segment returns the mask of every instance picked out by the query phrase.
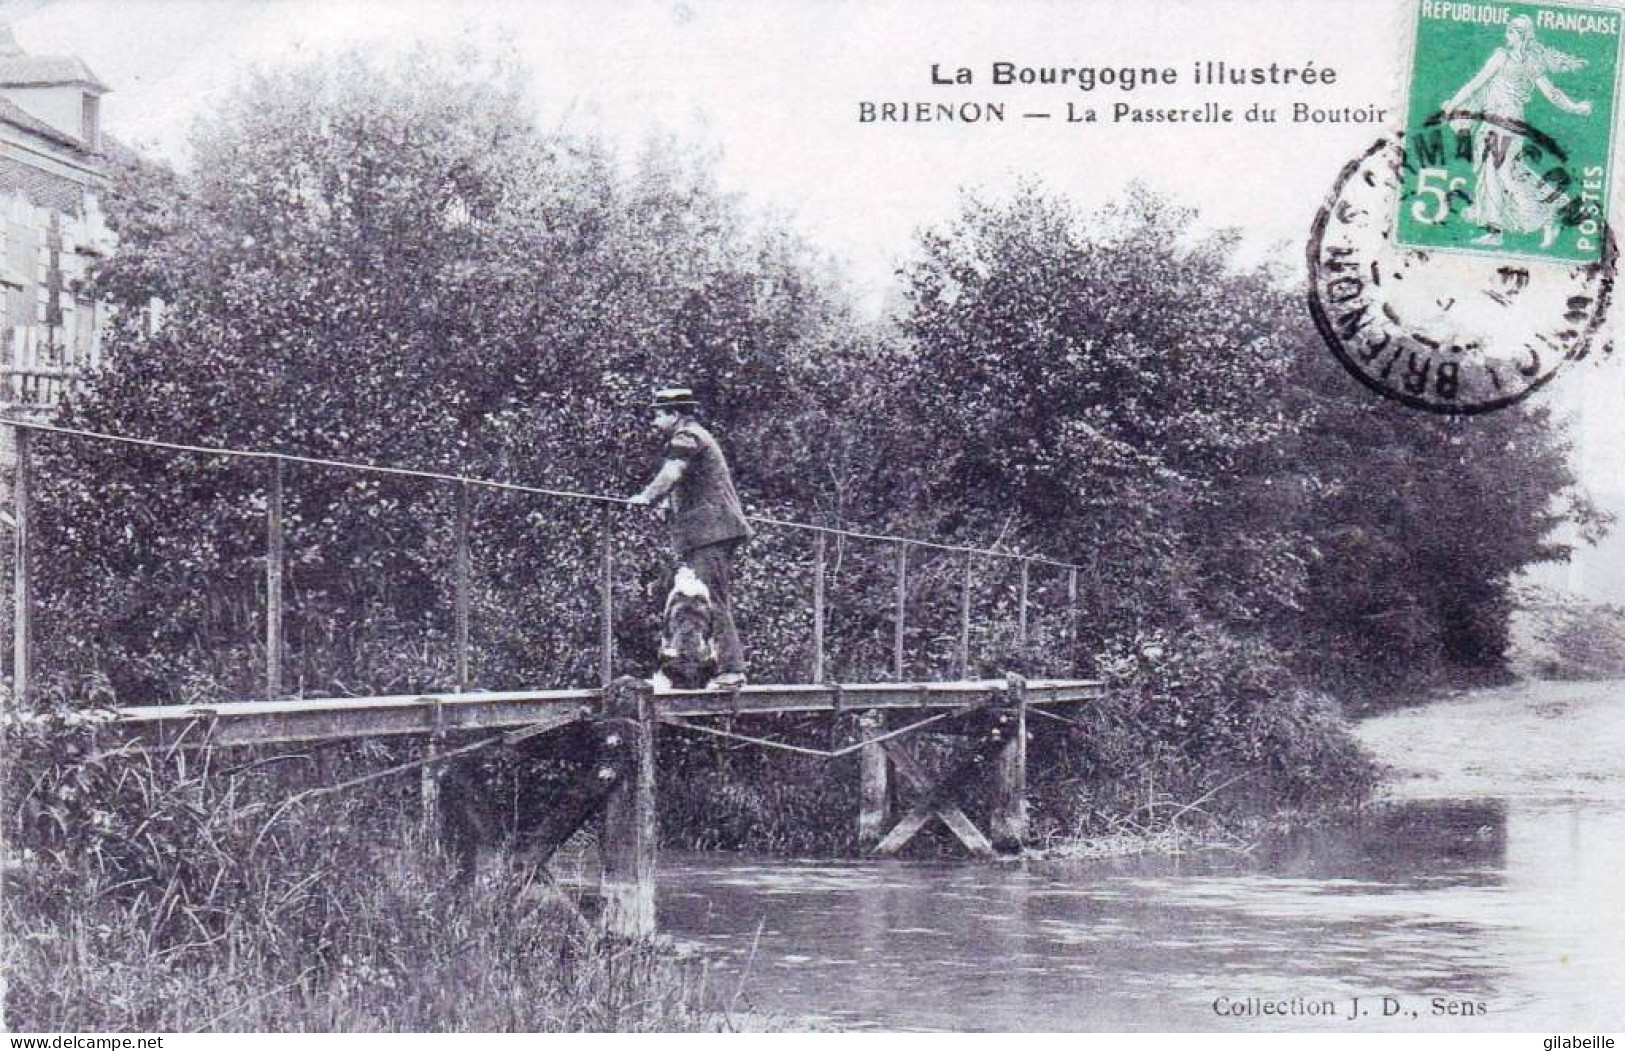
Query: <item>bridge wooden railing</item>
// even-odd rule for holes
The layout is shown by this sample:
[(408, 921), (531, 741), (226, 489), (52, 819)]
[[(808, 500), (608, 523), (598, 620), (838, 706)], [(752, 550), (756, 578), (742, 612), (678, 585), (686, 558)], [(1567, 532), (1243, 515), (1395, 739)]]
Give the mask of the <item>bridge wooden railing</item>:
[[(14, 433), (16, 462), (13, 501), (15, 566), (12, 664), (14, 692), (25, 708), (32, 684), (31, 504), (32, 442), (54, 435), (165, 450), (176, 454), (245, 459), (263, 463), (266, 474), (265, 571), (266, 575), (264, 696), (268, 701), (284, 698), (284, 580), (287, 561), (285, 510), (289, 466), (302, 465), (416, 479), (456, 486), (455, 552), (453, 558), (454, 637), (457, 694), (470, 691), (471, 528), (471, 492), (478, 488), (530, 494), (597, 505), (605, 509), (597, 562), (599, 602), (599, 683), (606, 686), (615, 675), (613, 582), (615, 577), (612, 510), (631, 505), (626, 498), (519, 484), (431, 471), (261, 451), (209, 447), (102, 433), (17, 419), (0, 419)], [(960, 559), (960, 601), (954, 673), (958, 681), (970, 677), (972, 602), (977, 560), (1015, 561), (1019, 566), (1015, 632), (1018, 645), (1028, 642), (1032, 569), (1039, 567), (1066, 573), (1066, 645), (1072, 651), (1078, 636), (1078, 565), (1038, 556), (752, 515), (749, 520), (760, 525), (813, 534), (809, 632), (811, 636), (810, 682), (826, 680), (827, 540), (831, 536), (892, 545), (896, 548), (891, 677), (899, 682), (908, 679), (905, 639), (908, 625), (909, 551), (930, 550), (947, 553)]]
[[(16, 455), (13, 508), (15, 559), (13, 675), (21, 710), (9, 719), (27, 721), (31, 653), (31, 439), (43, 433), (146, 446), (182, 453), (255, 459), (266, 464), (268, 493), (266, 527), (266, 700), (209, 704), (161, 704), (127, 707), (87, 718), (106, 719), (127, 745), (146, 750), (307, 743), (376, 736), (428, 735), (426, 755), (398, 767), (306, 793), (342, 790), (409, 769), (422, 769), (425, 815), (433, 812), (439, 789), (432, 765), (490, 743), (530, 741), (580, 723), (592, 730), (583, 793), (592, 804), (567, 807), (580, 823), (601, 814), (606, 919), (620, 933), (643, 935), (654, 931), (655, 743), (658, 728), (728, 737), (741, 744), (825, 758), (860, 755), (859, 844), (879, 855), (896, 854), (931, 820), (939, 820), (975, 856), (1019, 849), (1026, 836), (1026, 765), (1029, 713), (1072, 722), (1045, 709), (1102, 698), (1107, 687), (1095, 679), (969, 679), (973, 572), (976, 558), (1018, 561), (1017, 639), (1027, 642), (1031, 569), (1039, 565), (1067, 572), (1067, 646), (1076, 642), (1078, 566), (1034, 556), (752, 516), (756, 523), (813, 533), (810, 683), (748, 686), (730, 691), (657, 690), (644, 680), (615, 676), (612, 586), (614, 571), (611, 510), (625, 499), (394, 467), (137, 439), (15, 420), (0, 420), (14, 430)], [(457, 681), (454, 691), (374, 697), (294, 698), (283, 696), (282, 659), (285, 476), (292, 463), (418, 478), (457, 486), (456, 551), (453, 561)], [(477, 486), (597, 503), (606, 509), (598, 566), (600, 593), (599, 688), (496, 692), (474, 691), (470, 679), (470, 491)], [(825, 648), (827, 538), (833, 535), (896, 545), (892, 683), (828, 683)], [(956, 554), (962, 561), (955, 680), (908, 682), (905, 643), (909, 550), (924, 548)], [(854, 719), (860, 740), (829, 750), (740, 733), (731, 717), (775, 713), (823, 713)], [(934, 777), (906, 747), (903, 738), (929, 728), (958, 735), (960, 756)], [(990, 783), (988, 835), (975, 825), (955, 801), (972, 781)], [(894, 771), (915, 797), (902, 817), (892, 821), (890, 779)], [(443, 744), (449, 734), (487, 730), (498, 735), (453, 748)], [(692, 721), (729, 716), (726, 727)]]

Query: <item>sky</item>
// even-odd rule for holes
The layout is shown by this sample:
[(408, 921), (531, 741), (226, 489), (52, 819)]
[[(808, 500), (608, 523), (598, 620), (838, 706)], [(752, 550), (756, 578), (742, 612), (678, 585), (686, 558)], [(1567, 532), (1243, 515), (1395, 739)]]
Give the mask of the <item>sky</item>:
[[(0, 13), (31, 53), (76, 53), (114, 90), (104, 99), (103, 125), (110, 133), (184, 167), (188, 130), (247, 70), (304, 55), (357, 48), (392, 53), (424, 39), (512, 47), (533, 71), (535, 108), (543, 124), (593, 132), (631, 156), (650, 135), (671, 134), (717, 153), (720, 181), (754, 207), (776, 213), (839, 263), (872, 310), (881, 307), (918, 230), (949, 221), (965, 189), (995, 198), (1033, 176), (1088, 210), (1109, 201), (1136, 179), (1198, 209), (1202, 227), (1238, 229), (1246, 261), (1276, 260), (1300, 271), (1309, 226), (1341, 167), (1397, 122), (1406, 76), (1410, 6), (1402, 0), (1151, 0), (1142, 3), (883, 0), (654, 0), (623, 3), (523, 0), (0, 0)], [(1615, 355), (1607, 364), (1582, 363), (1538, 395), (1578, 417), (1576, 466), (1605, 503), (1625, 515), (1625, 368)], [(1174, 69), (1178, 83), (1135, 86), (997, 85), (990, 81), (997, 62), (1037, 70)], [(1003, 103), (1004, 124), (862, 122), (861, 103)], [(1213, 87), (1193, 84), (1196, 63), (1315, 69), (1318, 83)], [(1552, 578), (1625, 603), (1625, 540), (1617, 540), (1581, 568)], [(1232, 124), (1113, 122), (1113, 107), (1196, 108), (1210, 101), (1235, 111)], [(1380, 122), (1294, 122), (1293, 103), (1321, 111), (1388, 110)], [(1247, 123), (1243, 116), (1253, 104), (1279, 109), (1275, 124)], [(969, 69), (973, 84), (932, 84), (933, 65), (942, 79)], [(1095, 110), (1098, 123), (1070, 123), (1067, 109)]]
[[(765, 207), (777, 209), (848, 266), (869, 295), (886, 282), (916, 228), (951, 216), (962, 185), (996, 191), (1031, 173), (1088, 205), (1101, 203), (1135, 177), (1202, 207), (1212, 225), (1241, 227), (1255, 253), (1302, 244), (1310, 220), (1340, 165), (1374, 139), (1376, 125), (1284, 125), (1268, 128), (1069, 126), (1057, 117), (1045, 126), (861, 125), (859, 102), (991, 100), (1058, 111), (1064, 103), (1178, 105), (1210, 97), (1190, 83), (1190, 63), (1205, 58), (1334, 66), (1339, 83), (1310, 93), (1291, 88), (1229, 91), (1233, 101), (1312, 99), (1340, 107), (1396, 101), (1403, 9), (1391, 3), (1316, 4), (1231, 2), (1127, 4), (1084, 3), (746, 2), (552, 3), (522, 0), (384, 2), (348, 0), (8, 0), (19, 41), (31, 52), (75, 52), (115, 89), (104, 102), (104, 127), (173, 160), (184, 160), (187, 129), (246, 69), (303, 53), (350, 49), (398, 50), (419, 39), (464, 40), (513, 46), (534, 72), (537, 109), (545, 123), (587, 128), (633, 151), (651, 133), (670, 133), (720, 150), (723, 181)], [(1000, 88), (986, 82), (997, 60), (1028, 66), (1176, 66), (1184, 82), (1170, 89)], [(980, 84), (945, 88), (929, 84), (931, 66), (970, 67)]]

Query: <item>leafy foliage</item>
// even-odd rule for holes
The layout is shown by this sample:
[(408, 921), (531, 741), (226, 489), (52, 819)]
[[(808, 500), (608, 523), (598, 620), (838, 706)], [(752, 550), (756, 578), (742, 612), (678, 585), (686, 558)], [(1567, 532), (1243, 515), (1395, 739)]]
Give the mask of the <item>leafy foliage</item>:
[(1567, 519), (1586, 538), (1598, 536), (1609, 523), (1578, 487), (1567, 463), (1569, 447), (1547, 407), (1529, 404), (1467, 420), (1444, 420), (1382, 404), (1337, 402), (1322, 394), (1313, 432), (1306, 437), (1305, 453), (1325, 465), (1311, 534), (1318, 552), (1302, 619), (1302, 662), (1320, 679), (1344, 688), (1398, 685), (1448, 674), (1493, 678), (1504, 674), (1514, 583), (1522, 568), (1540, 562), (1567, 560), (1569, 550), (1552, 537), (1557, 526)]
[(1191, 239), (1197, 215), (1134, 187), (1120, 204), (1089, 220), (1030, 185), (1000, 206), (969, 200), (955, 225), (922, 237), (921, 257), (906, 273), (916, 412), (933, 414), (931, 499), (964, 508), (1014, 508), (1031, 544), (1095, 567), (1083, 582), (1096, 643), (1208, 622), (1267, 639), (1312, 680), (1345, 689), (1426, 679), (1453, 667), (1495, 672), (1505, 658), (1510, 581), (1526, 565), (1568, 556), (1552, 532), (1566, 518), (1590, 538), (1607, 524), (1574, 483), (1561, 430), (1544, 407), (1528, 405), (1468, 420), (1443, 419), (1376, 400), (1349, 382), (1321, 346), (1294, 294), (1266, 271), (1239, 269), (1228, 235)]
[[(263, 74), (247, 83), (198, 134), (196, 174), (166, 180), (139, 170), (129, 181), (165, 203), (116, 209), (126, 243), (100, 276), (104, 292), (129, 305), (110, 340), (113, 364), (63, 421), (114, 432), (471, 475), (572, 491), (630, 491), (654, 457), (644, 404), (651, 386), (682, 376), (699, 389), (741, 467), (742, 484), (767, 504), (797, 495), (777, 414), (748, 414), (747, 406), (778, 406), (789, 418), (808, 410), (802, 382), (846, 315), (807, 252), (782, 232), (752, 230), (699, 161), (655, 143), (626, 176), (597, 144), (539, 130), (524, 119), (524, 80), (513, 68), (477, 55), (426, 52), (393, 69), (359, 56)], [(49, 560), (42, 632), (72, 640), (51, 652), (64, 680), (106, 666), (120, 699), (140, 700), (213, 687), (233, 695), (253, 694), (271, 463), (59, 442), (44, 449), (42, 549), (88, 555)], [(456, 486), (291, 464), (283, 472), (292, 686), (307, 692), (449, 686)], [(592, 682), (601, 514), (589, 506), (518, 494), (477, 492), (472, 503), (478, 667), (484, 683)], [(660, 568), (658, 524), (622, 515), (611, 524), (622, 574), (621, 617), (629, 650), (646, 662)], [(156, 293), (166, 302), (156, 331), (139, 309)]]
[(1051, 813), (1060, 828), (1070, 820), (1099, 831), (1148, 778), (1175, 791), (1175, 807), (1234, 784), (1231, 794), (1298, 804), (1357, 798), (1373, 777), (1316, 686), (1347, 694), (1450, 675), (1497, 675), (1504, 663), (1510, 582), (1525, 565), (1567, 556), (1551, 535), (1565, 517), (1591, 534), (1604, 525), (1569, 474), (1561, 431), (1544, 408), (1524, 406), (1463, 423), (1411, 412), (1371, 398), (1340, 372), (1309, 326), (1298, 298), (1268, 271), (1239, 268), (1229, 235), (1191, 236), (1198, 216), (1134, 186), (1121, 203), (1089, 218), (1032, 184), (998, 205), (969, 198), (954, 224), (925, 234), (905, 278), (910, 365), (903, 417), (932, 419), (934, 427), (902, 439), (930, 469), (919, 487), (932, 504), (958, 511), (944, 526), (978, 529), (977, 516), (1003, 511), (1018, 542), (1085, 564), (1083, 649), (1119, 680), (1119, 691), (1046, 767), (1057, 784), (1086, 769), (1079, 798)]
[(1086, 225), (1068, 206), (1029, 186), (1003, 207), (970, 200), (955, 227), (923, 238), (923, 257), (908, 273), (908, 331), (916, 347), (915, 408), (938, 422), (930, 438), (941, 470), (931, 490), (932, 499), (1018, 512), (1035, 545), (1092, 565), (1088, 606), (1119, 623), (1223, 608), (1232, 619), (1256, 616), (1290, 602), (1303, 571), (1304, 552), (1280, 512), (1294, 501), (1294, 476), (1290, 442), (1305, 426), (1301, 413), (1278, 396), (1291, 373), (1289, 302), (1259, 274), (1232, 274), (1226, 237), (1186, 246), (1182, 235), (1195, 216), (1135, 188), (1124, 204)]

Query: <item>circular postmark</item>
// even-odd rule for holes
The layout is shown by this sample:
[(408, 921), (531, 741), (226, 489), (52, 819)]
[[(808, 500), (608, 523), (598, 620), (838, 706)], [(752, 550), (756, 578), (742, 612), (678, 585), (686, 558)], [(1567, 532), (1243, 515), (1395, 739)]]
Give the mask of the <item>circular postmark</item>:
[[(1557, 143), (1526, 125), (1487, 114), (1439, 114), (1407, 145), (1404, 134), (1382, 139), (1343, 169), (1314, 222), (1308, 246), (1309, 306), (1318, 330), (1339, 362), (1366, 387), (1413, 408), (1453, 415), (1479, 414), (1511, 405), (1552, 380), (1564, 365), (1589, 355), (1607, 314), (1615, 274), (1616, 245), (1602, 217), (1581, 206)], [(1503, 243), (1503, 231), (1488, 228), (1469, 246), (1442, 249), (1402, 244), (1396, 234), (1397, 219), (1407, 207), (1417, 214), (1472, 213), (1473, 187), (1418, 179), (1418, 155), (1436, 147), (1441, 127), (1458, 127), (1467, 118), (1518, 143), (1515, 152), (1474, 155), (1475, 164), (1520, 164), (1518, 178), (1538, 180), (1522, 189), (1550, 203), (1551, 222), (1576, 230), (1585, 223), (1596, 243), (1595, 258), (1587, 261), (1554, 260)], [(1468, 150), (1484, 150), (1490, 137), (1457, 132)], [(1531, 175), (1525, 150), (1552, 163), (1545, 171)]]

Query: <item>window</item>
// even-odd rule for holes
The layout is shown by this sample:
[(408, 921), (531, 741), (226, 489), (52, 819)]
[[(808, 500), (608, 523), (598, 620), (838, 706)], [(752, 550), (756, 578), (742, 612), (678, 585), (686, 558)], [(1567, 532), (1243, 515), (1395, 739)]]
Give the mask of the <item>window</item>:
[(99, 150), (99, 98), (94, 95), (87, 93), (82, 96), (82, 139), (92, 151)]

